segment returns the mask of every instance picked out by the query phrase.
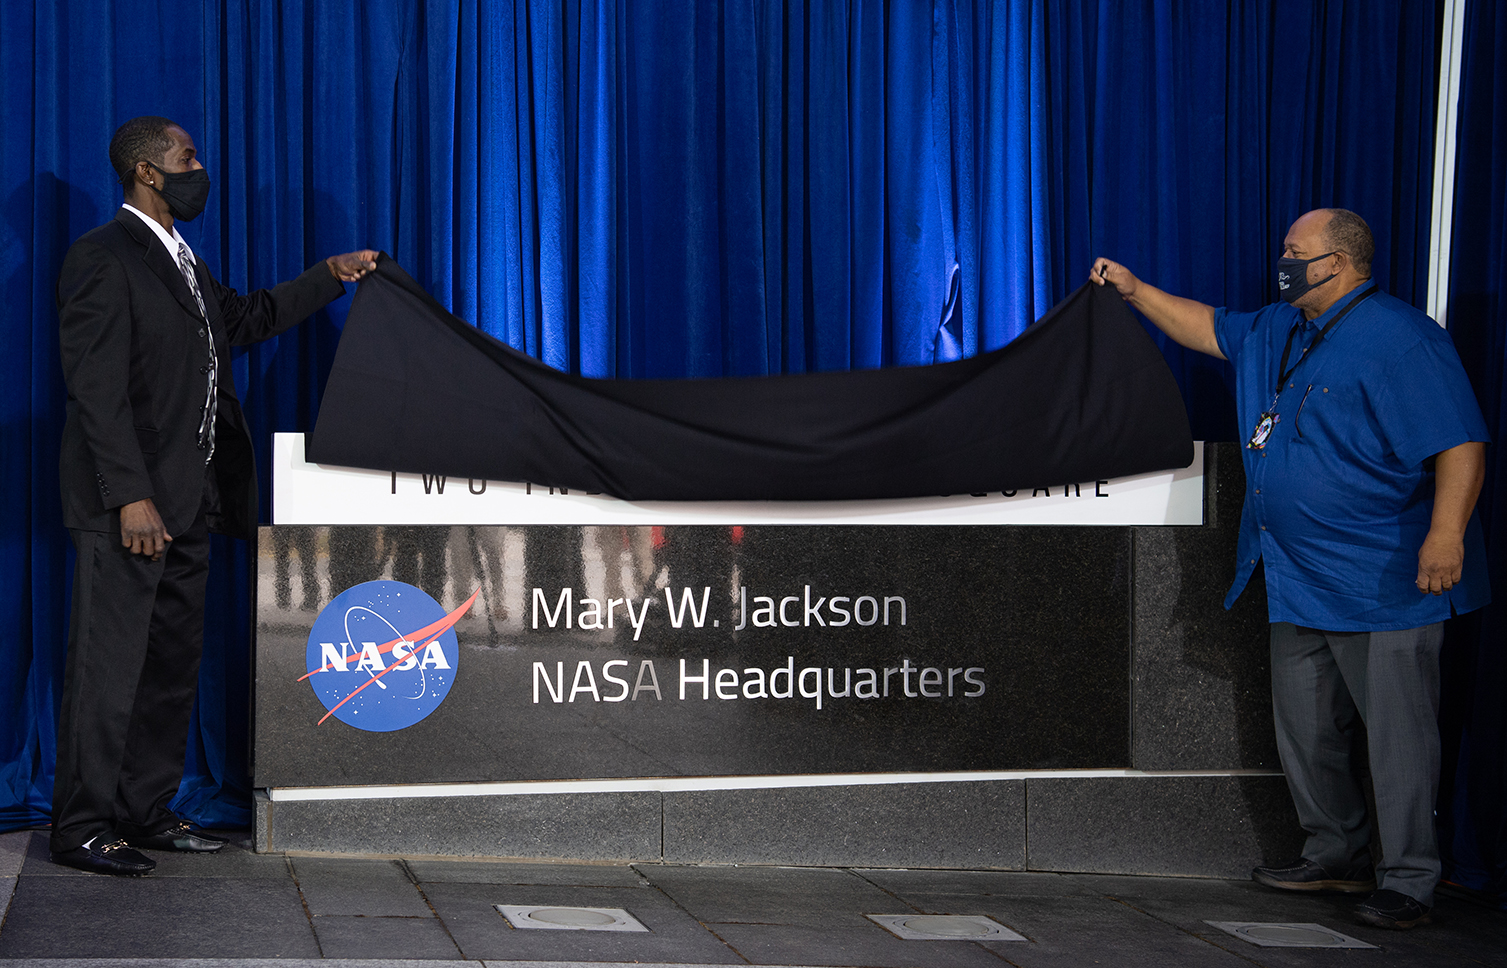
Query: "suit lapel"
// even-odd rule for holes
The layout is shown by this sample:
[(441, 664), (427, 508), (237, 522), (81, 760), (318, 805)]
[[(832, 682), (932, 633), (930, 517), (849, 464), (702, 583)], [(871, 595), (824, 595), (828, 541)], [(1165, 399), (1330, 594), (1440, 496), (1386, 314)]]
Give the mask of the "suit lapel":
[(142, 259), (147, 266), (165, 284), (178, 303), (194, 318), (201, 318), (199, 307), (182, 274), (174, 257), (170, 256), (166, 248), (156, 234), (131, 212), (121, 209), (116, 216), (129, 233), (143, 248)]

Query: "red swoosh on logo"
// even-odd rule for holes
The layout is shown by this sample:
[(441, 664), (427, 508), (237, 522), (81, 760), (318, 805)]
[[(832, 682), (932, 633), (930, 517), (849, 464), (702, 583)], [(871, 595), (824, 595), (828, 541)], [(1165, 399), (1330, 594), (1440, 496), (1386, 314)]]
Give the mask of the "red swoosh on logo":
[[(415, 631), (411, 636), (398, 638), (378, 646), (379, 653), (390, 652), (399, 642), (410, 641), (415, 643), (415, 652), (426, 646), (452, 627), (470, 608), (480, 594), (480, 586), (463, 604), (443, 618)], [(394, 663), (356, 688), (353, 692), (331, 708), (319, 721), (321, 725), (343, 705), (362, 691), (402, 663)], [(314, 674), (333, 668), (333, 662), (306, 674), (296, 681), (303, 681)]]

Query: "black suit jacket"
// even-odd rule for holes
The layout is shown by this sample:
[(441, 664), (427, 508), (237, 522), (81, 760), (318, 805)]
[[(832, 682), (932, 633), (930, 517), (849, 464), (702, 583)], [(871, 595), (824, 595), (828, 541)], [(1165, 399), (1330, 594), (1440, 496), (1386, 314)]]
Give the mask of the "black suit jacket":
[(199, 261), (195, 272), (209, 317), (207, 326), (178, 267), (158, 237), (134, 214), (121, 208), (114, 220), (85, 234), (68, 249), (58, 283), (61, 359), (68, 391), (67, 418), (63, 434), (60, 469), (64, 525), (72, 529), (119, 532), (119, 507), (150, 496), (171, 536), (191, 525), (205, 493), (204, 452), (196, 446), (209, 363), (208, 339), (213, 338), (220, 359), (214, 469), (219, 497), (208, 518), (211, 530), (247, 538), (256, 524), (257, 506), (253, 450), (231, 374), (229, 347), (266, 339), (289, 328), (345, 291), (323, 262), (288, 283), (242, 296), (216, 282)]

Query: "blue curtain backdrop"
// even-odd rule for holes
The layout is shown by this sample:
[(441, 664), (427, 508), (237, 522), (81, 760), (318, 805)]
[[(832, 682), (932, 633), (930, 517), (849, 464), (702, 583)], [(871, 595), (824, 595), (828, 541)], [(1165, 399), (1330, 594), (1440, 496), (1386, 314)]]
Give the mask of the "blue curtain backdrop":
[[(68, 595), (70, 545), (60, 525), (54, 474), (64, 395), (56, 356), (53, 280), (69, 240), (110, 217), (119, 198), (104, 150), (117, 123), (144, 112), (174, 117), (195, 136), (214, 183), (210, 209), (184, 233), (221, 279), (239, 288), (268, 285), (331, 253), (365, 245), (386, 249), (460, 316), (557, 367), (593, 376), (646, 377), (779, 373), (923, 363), (1001, 346), (1084, 278), (1094, 254), (1112, 255), (1162, 287), (1213, 303), (1252, 308), (1267, 301), (1280, 239), (1294, 216), (1321, 204), (1356, 208), (1377, 228), (1381, 284), (1418, 305), (1425, 298), (1439, 0), (1255, 0), (1237, 5), (1114, 0), (829, 0), (366, 0), (149, 0), (124, 10), (108, 0), (0, 4), (0, 116), (4, 356), (0, 356), (0, 543), (0, 668), (0, 828), (46, 820)], [(245, 547), (217, 541), (195, 734), (180, 810), (207, 822), (245, 820), (250, 560)], [(270, 432), (310, 429), (347, 304), (343, 299), (294, 332), (235, 356), (234, 366), (265, 466)], [(1165, 345), (1201, 439), (1236, 435), (1224, 364)], [(1501, 209), (1486, 218), (1500, 238)]]
[(1484, 0), (1468, 6), (1462, 67), (1451, 270), (1446, 317), (1497, 445), (1489, 450), (1487, 477), (1479, 507), (1493, 555), (1493, 605), (1451, 623), (1443, 668), (1446, 699), (1441, 722), (1447, 758), (1438, 811), (1441, 849), (1454, 881), (1494, 895), (1507, 904), (1507, 690), (1507, 475), (1507, 293), (1507, 89), (1507, 7)]

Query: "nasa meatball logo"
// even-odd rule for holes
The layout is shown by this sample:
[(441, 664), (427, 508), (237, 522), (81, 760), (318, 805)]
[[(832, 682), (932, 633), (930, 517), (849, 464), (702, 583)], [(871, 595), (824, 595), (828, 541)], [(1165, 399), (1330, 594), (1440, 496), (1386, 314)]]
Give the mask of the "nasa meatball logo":
[(328, 712), (319, 721), (320, 725), (333, 717), (354, 728), (378, 733), (405, 729), (423, 720), (438, 708), (452, 688), (458, 670), (459, 650), (453, 626), (468, 611), (480, 593), (479, 587), (459, 608), (447, 614), (442, 606), (418, 587), (398, 581), (380, 580), (358, 584), (337, 595), (318, 615), (308, 636), (305, 679)]

